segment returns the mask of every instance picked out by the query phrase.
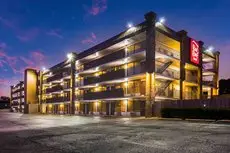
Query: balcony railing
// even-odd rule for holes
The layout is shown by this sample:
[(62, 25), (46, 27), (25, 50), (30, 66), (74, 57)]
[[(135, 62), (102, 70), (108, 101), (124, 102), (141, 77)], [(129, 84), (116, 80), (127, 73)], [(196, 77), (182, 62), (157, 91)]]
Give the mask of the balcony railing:
[(169, 48), (170, 47), (163, 46), (160, 46), (156, 47), (156, 52), (158, 52), (164, 55), (165, 55), (178, 59), (180, 59), (180, 52), (179, 51), (175, 51)]
[(124, 92), (122, 88), (118, 88), (120, 89), (106, 90), (108, 91), (97, 92), (93, 92), (85, 93), (83, 97), (84, 100), (89, 100), (100, 99), (113, 98), (117, 98), (124, 97)]
[(203, 80), (202, 83), (204, 85), (208, 86), (212, 86), (212, 87), (216, 86), (215, 82), (213, 81), (207, 81)]
[(127, 76), (137, 75), (138, 74), (145, 73), (145, 62), (141, 62), (138, 66), (131, 67), (127, 69)]
[(66, 71), (66, 72), (59, 73), (54, 75), (50, 77), (45, 80), (43, 81), (47, 83), (48, 83), (53, 81), (62, 79), (62, 78), (70, 75), (70, 71)]
[(57, 85), (55, 86), (51, 87), (53, 88), (48, 88), (46, 89), (46, 93), (49, 93), (58, 91), (63, 90), (63, 87), (61, 85)]
[(125, 57), (125, 53), (124, 49), (119, 51), (118, 51), (105, 56), (101, 58), (97, 59), (85, 64), (84, 66), (84, 70), (87, 70), (91, 68), (96, 67), (100, 65), (102, 65), (106, 63), (120, 59)]
[(87, 85), (101, 82), (106, 81), (118, 79), (125, 77), (125, 70), (123, 69), (118, 69), (120, 70), (108, 72), (97, 77), (93, 77), (87, 78), (84, 79), (84, 85)]
[(198, 83), (198, 77), (196, 76), (190, 76), (186, 75), (185, 77), (185, 81), (189, 82)]
[(53, 98), (48, 98), (42, 102), (51, 103), (64, 102), (70, 101), (70, 97), (57, 97)]

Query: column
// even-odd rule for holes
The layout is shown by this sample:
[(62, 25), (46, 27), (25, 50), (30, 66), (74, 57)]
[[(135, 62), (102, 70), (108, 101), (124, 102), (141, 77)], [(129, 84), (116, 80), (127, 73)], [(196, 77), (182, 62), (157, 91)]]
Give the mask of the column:
[(215, 54), (216, 63), (215, 64), (216, 73), (214, 77), (214, 81), (216, 90), (217, 90), (216, 92), (217, 96), (219, 93), (218, 89), (219, 91), (219, 57), (220, 53), (218, 50)]
[(204, 43), (201, 41), (199, 41), (199, 46), (200, 50), (199, 54), (200, 60), (200, 64), (198, 72), (199, 82), (199, 83), (198, 91), (199, 97), (197, 98), (202, 99), (203, 95), (203, 91), (202, 88), (203, 80), (202, 82), (203, 78), (202, 80), (203, 76), (203, 70), (202, 72), (203, 68), (203, 62), (202, 57), (203, 47)]
[(155, 31), (156, 15), (154, 12), (150, 12), (146, 14), (145, 15), (145, 22), (147, 27), (146, 32), (146, 64), (145, 62), (146, 70), (146, 98), (145, 113), (145, 117), (152, 117), (153, 113), (152, 110), (153, 104), (155, 100)]
[(186, 53), (187, 37), (188, 39), (187, 34), (188, 33), (184, 30), (182, 30), (177, 33), (179, 34), (181, 38), (180, 45), (180, 91), (179, 91), (180, 93), (180, 97), (179, 97), (181, 101), (183, 98), (183, 82), (185, 79), (185, 60), (184, 56), (185, 58), (184, 54)]
[(70, 82), (70, 89), (71, 87), (70, 96), (70, 105), (71, 111), (70, 109), (70, 114), (75, 114), (75, 74), (76, 70), (75, 66), (75, 62), (77, 58), (77, 55), (74, 53), (72, 53), (73, 57), (70, 62), (71, 66), (71, 72), (70, 77), (71, 75)]
[[(20, 99), (19, 108), (19, 112), (22, 112), (22, 88), (23, 82), (20, 82)], [(24, 94), (25, 94), (25, 93), (24, 92)]]

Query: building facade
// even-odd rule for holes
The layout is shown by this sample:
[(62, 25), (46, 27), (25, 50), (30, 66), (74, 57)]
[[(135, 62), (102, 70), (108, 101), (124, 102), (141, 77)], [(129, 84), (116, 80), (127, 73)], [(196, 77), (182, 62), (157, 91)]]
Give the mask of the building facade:
[(20, 81), (18, 84), (11, 86), (11, 94), (10, 101), (11, 108), (13, 111), (25, 113), (35, 113), (39, 112), (39, 107), (38, 98), (40, 86), (40, 79), (39, 81), (40, 72), (34, 69), (26, 69), (24, 73), (24, 81)]
[(129, 28), (125, 31), (91, 48), (79, 53), (69, 53), (66, 60), (46, 70), (40, 72), (38, 79), (39, 85), (38, 102), (42, 113), (64, 114), (107, 115), (130, 116), (150, 116), (154, 115), (153, 109), (155, 101), (160, 101), (186, 99), (194, 99), (211, 98), (218, 94), (218, 81), (219, 53), (206, 48), (203, 42), (189, 37), (186, 31), (174, 31), (162, 23), (157, 21), (156, 13), (150, 12), (145, 15), (145, 21), (135, 26)]
[(10, 106), (11, 104), (11, 108), (13, 111), (22, 112), (24, 111), (24, 109), (25, 96), (24, 89), (24, 83), (25, 82), (21, 81), (19, 83), (13, 86), (12, 85), (10, 89), (11, 94), (10, 95), (11, 101)]

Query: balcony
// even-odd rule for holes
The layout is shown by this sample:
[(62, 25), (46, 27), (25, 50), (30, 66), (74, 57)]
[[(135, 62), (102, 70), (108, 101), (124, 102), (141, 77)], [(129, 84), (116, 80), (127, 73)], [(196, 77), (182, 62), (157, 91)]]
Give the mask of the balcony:
[(119, 51), (118, 51), (105, 56), (101, 58), (97, 59), (85, 64), (84, 66), (84, 70), (87, 70), (91, 68), (96, 67), (103, 64), (113, 61), (120, 59), (125, 57), (125, 53), (124, 49)]
[(83, 97), (84, 100), (94, 100), (99, 99), (114, 98), (119, 98), (124, 97), (124, 92), (122, 88), (118, 88), (120, 89), (106, 90), (108, 91), (97, 92), (93, 92), (85, 93)]
[(57, 85), (55, 86), (51, 87), (53, 88), (48, 88), (46, 89), (46, 93), (50, 93), (58, 91), (63, 90), (63, 87), (61, 85)]
[(185, 81), (194, 83), (198, 83), (198, 77), (196, 76), (190, 76), (186, 75), (185, 77)]
[(127, 71), (127, 76), (137, 75), (138, 74), (145, 73), (145, 62), (140, 62), (140, 64), (136, 66), (128, 68)]
[(179, 51), (175, 51), (172, 49), (166, 46), (161, 45), (156, 47), (156, 52), (161, 53), (159, 54), (165, 55), (169, 57), (171, 57), (175, 59), (180, 59), (180, 52)]
[(70, 97), (56, 97), (54, 98), (48, 98), (45, 100), (44, 101), (44, 102), (49, 103), (55, 103), (62, 102), (66, 102), (70, 101)]
[(213, 82), (215, 81), (207, 81), (203, 80), (202, 83), (202, 85), (211, 86), (211, 87), (215, 87), (217, 85)]
[(45, 80), (44, 79), (44, 83), (48, 83), (56, 80), (59, 80), (70, 75), (70, 71), (66, 71), (66, 72), (59, 73), (54, 75), (50, 77)]
[(95, 77), (85, 78), (84, 81), (84, 85), (94, 84), (97, 83), (106, 81), (118, 79), (126, 77), (125, 76), (125, 70), (123, 69), (118, 69), (120, 70), (112, 71), (108, 72), (99, 76), (100, 77)]

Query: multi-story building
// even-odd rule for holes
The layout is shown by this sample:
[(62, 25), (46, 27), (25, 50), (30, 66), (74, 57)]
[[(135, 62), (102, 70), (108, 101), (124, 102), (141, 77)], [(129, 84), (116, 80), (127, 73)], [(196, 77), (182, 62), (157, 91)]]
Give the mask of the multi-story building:
[(31, 113), (38, 112), (39, 107), (38, 106), (38, 93), (40, 86), (40, 81), (38, 77), (39, 75), (40, 77), (40, 73), (33, 69), (26, 69), (24, 75), (24, 81), (20, 81), (18, 84), (11, 86), (11, 93), (10, 102), (12, 110), (26, 113)]
[(190, 38), (185, 30), (175, 31), (166, 26), (162, 21), (158, 22), (155, 13), (151, 12), (145, 15), (145, 21), (135, 26), (130, 27), (123, 32), (91, 48), (79, 53), (69, 53), (66, 60), (48, 69), (41, 72), (39, 78), (39, 95), (38, 95), (41, 112), (45, 113), (64, 114), (82, 114), (105, 115), (117, 115), (128, 116), (133, 115), (140, 116), (144, 115), (151, 116), (155, 101), (194, 99), (210, 98), (217, 94), (218, 86), (218, 82), (219, 52), (206, 48), (203, 42)]
[(24, 83), (25, 82), (21, 81), (19, 83), (13, 86), (11, 86), (11, 108), (15, 111), (23, 112), (24, 110), (25, 95), (24, 90)]

